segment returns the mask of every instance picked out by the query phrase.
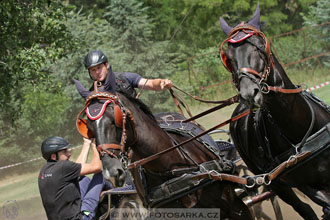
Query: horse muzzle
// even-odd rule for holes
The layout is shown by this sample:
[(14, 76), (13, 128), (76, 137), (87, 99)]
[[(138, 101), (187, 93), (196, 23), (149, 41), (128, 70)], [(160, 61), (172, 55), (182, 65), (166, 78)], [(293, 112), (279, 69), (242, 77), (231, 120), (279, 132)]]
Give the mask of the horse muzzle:
[(252, 110), (256, 108), (260, 108), (262, 106), (263, 100), (263, 94), (261, 89), (258, 83), (253, 78), (247, 77), (241, 77), (239, 84), (239, 93), (241, 102), (243, 102), (245, 104)]

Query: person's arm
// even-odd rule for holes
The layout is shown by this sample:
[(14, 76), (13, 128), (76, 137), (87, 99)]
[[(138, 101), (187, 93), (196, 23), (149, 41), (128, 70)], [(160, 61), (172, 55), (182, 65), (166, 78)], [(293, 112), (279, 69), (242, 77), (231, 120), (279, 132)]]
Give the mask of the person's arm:
[(145, 89), (157, 91), (163, 91), (165, 89), (171, 88), (173, 85), (171, 80), (167, 79), (148, 79), (142, 78), (139, 82), (138, 87), (141, 88), (145, 85)]
[[(94, 143), (92, 143), (92, 141), (84, 138), (84, 141), (82, 150), (76, 161), (76, 163), (80, 163), (81, 165), (80, 177), (88, 174), (97, 173), (101, 171), (102, 169), (102, 165), (99, 154)], [(90, 147), (92, 147), (93, 155), (91, 160), (90, 163), (87, 163), (87, 158)]]
[(83, 138), (83, 142), (82, 149), (78, 157), (75, 162), (78, 163), (86, 163), (87, 161), (89, 151), (91, 143), (92, 143), (92, 140), (85, 138)]

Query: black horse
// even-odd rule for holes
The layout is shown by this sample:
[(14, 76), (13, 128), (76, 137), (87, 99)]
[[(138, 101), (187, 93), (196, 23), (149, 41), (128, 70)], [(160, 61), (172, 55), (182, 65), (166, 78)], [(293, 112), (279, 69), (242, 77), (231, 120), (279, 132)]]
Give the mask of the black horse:
[[(232, 29), (222, 18), (220, 19), (221, 27), (228, 37), (221, 45), (221, 57), (224, 65), (232, 74), (234, 84), (240, 95), (240, 102), (233, 113), (234, 117), (250, 108), (251, 112), (248, 116), (231, 123), (230, 128), (232, 139), (239, 153), (250, 170), (256, 174), (260, 174), (269, 172), (284, 161), (297, 157), (304, 152), (311, 152), (311, 156), (298, 163), (293, 168), (288, 169), (272, 182), (271, 187), (279, 197), (289, 204), (305, 219), (319, 219), (309, 205), (302, 202), (290, 188), (295, 186), (316, 203), (323, 207), (324, 218), (329, 218), (330, 204), (329, 184), (330, 180), (330, 123), (330, 111), (328, 106), (313, 95), (308, 93), (290, 81), (286, 73), (276, 58), (272, 53), (267, 38), (260, 30), (259, 17), (259, 4), (253, 18), (247, 23), (243, 22)], [(227, 41), (228, 45), (226, 52), (222, 48)]]
[[(191, 181), (189, 177), (191, 173), (198, 172), (199, 165), (207, 161), (222, 161), (215, 152), (210, 151), (202, 142), (195, 140), (166, 153), (151, 161), (139, 167), (131, 169), (131, 171), (137, 191), (144, 204), (149, 207), (182, 208), (192, 207), (197, 208), (220, 208), (221, 219), (252, 219), (251, 215), (248, 208), (236, 194), (234, 189), (238, 187), (238, 184), (226, 181), (215, 181), (208, 179), (201, 179), (201, 181)], [(173, 132), (168, 133), (161, 129), (150, 110), (139, 100), (118, 92), (116, 97), (108, 93), (108, 100), (113, 100), (107, 104), (101, 117), (95, 120), (87, 119), (87, 128), (89, 132), (95, 138), (96, 144), (103, 155), (108, 155), (101, 160), (108, 165), (108, 169), (120, 170), (122, 165), (118, 165), (119, 160), (125, 161), (125, 157), (124, 152), (128, 152), (132, 162), (154, 155), (173, 146), (175, 143), (179, 143), (190, 138), (184, 134)], [(167, 183), (166, 187), (171, 188), (175, 193), (162, 197), (164, 192), (162, 187), (164, 183)], [(122, 181), (122, 175), (114, 175), (118, 182)], [(100, 99), (106, 95), (99, 93), (93, 94)], [(83, 96), (89, 92), (79, 91)], [(219, 162), (220, 166), (225, 165)]]

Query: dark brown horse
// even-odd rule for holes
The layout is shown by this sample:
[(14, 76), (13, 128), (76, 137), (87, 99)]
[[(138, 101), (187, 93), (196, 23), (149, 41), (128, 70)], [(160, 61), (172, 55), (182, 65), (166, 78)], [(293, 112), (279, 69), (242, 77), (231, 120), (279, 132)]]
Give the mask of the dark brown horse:
[[(273, 181), (271, 187), (283, 200), (289, 204), (305, 219), (319, 219), (309, 205), (302, 202), (295, 194), (290, 187), (296, 187), (316, 203), (323, 207), (324, 218), (329, 218), (330, 204), (330, 146), (330, 114), (329, 107), (314, 96), (304, 91), (298, 86), (292, 83), (276, 58), (271, 52), (270, 45), (266, 37), (260, 30), (259, 19), (259, 4), (254, 17), (247, 23), (242, 23), (233, 28), (228, 25), (223, 19), (220, 20), (221, 26), (228, 37), (221, 45), (221, 57), (225, 66), (232, 74), (234, 84), (240, 94), (240, 103), (234, 111), (233, 117), (250, 108), (252, 113), (247, 116), (236, 121), (230, 125), (230, 132), (234, 143), (244, 161), (252, 172), (260, 174), (269, 172), (282, 162), (297, 157), (304, 152), (311, 152), (311, 156), (298, 163)], [(224, 42), (228, 42), (227, 51), (223, 52)]]
[[(194, 182), (189, 181), (189, 174), (199, 170), (199, 165), (206, 161), (219, 160), (217, 154), (209, 150), (199, 141), (193, 141), (163, 155), (156, 159), (137, 168), (132, 169), (131, 171), (137, 191), (144, 204), (150, 207), (183, 208), (191, 207), (198, 208), (220, 208), (221, 219), (252, 219), (251, 215), (248, 208), (236, 194), (234, 190), (238, 185), (231, 182), (221, 181), (205, 180)], [(168, 133), (161, 129), (151, 112), (140, 100), (131, 97), (118, 92), (116, 98), (110, 94), (112, 101), (107, 104), (101, 117), (95, 120), (87, 119), (87, 127), (90, 133), (95, 137), (97, 145), (101, 152), (108, 156), (102, 159), (103, 163), (107, 163), (111, 169), (121, 169), (118, 166), (118, 161), (123, 158), (124, 152), (131, 151), (131, 162), (153, 155), (166, 149), (189, 138), (183, 134), (173, 132)], [(181, 180), (186, 179), (188, 184), (193, 183), (194, 187), (188, 188), (184, 181), (178, 181), (179, 185), (166, 185), (178, 191), (179, 193), (171, 195), (161, 201), (155, 202), (161, 198), (157, 196), (161, 188), (159, 186), (175, 178)], [(95, 95), (105, 97), (102, 93)], [(120, 176), (115, 176), (115, 178), (123, 178)], [(121, 111), (118, 111), (118, 106), (120, 106)], [(80, 91), (83, 96), (84, 92)]]

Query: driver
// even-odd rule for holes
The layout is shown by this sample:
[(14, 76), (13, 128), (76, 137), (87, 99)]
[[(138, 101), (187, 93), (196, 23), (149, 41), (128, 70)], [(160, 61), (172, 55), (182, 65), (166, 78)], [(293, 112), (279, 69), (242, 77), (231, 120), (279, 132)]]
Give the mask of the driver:
[[(116, 90), (126, 92), (136, 98), (136, 93), (134, 88), (144, 88), (149, 90), (160, 91), (167, 89), (172, 87), (172, 81), (168, 79), (148, 79), (142, 78), (139, 74), (130, 72), (114, 73), (111, 67), (105, 54), (101, 51), (95, 50), (97, 51), (91, 51), (85, 56), (84, 60), (84, 64), (89, 73), (91, 79), (97, 81), (100, 87), (104, 86), (104, 83), (110, 81), (110, 92), (115, 94)], [(94, 90), (93, 85), (90, 91)], [(106, 80), (108, 76), (109, 80)]]
[[(71, 154), (68, 149), (71, 145), (66, 140), (61, 137), (54, 136), (46, 139), (42, 142), (41, 148), (42, 156), (47, 162), (41, 169), (38, 179), (38, 185), (43, 205), (48, 219), (53, 220), (84, 219), (82, 220), (94, 219), (96, 210), (102, 189), (106, 190), (113, 187), (104, 179), (101, 171), (102, 165), (99, 154), (94, 144), (88, 139), (84, 138), (84, 140), (81, 152), (75, 162), (70, 161)], [(88, 164), (87, 161), (88, 154), (91, 144), (93, 154), (92, 159)], [(85, 176), (88, 174), (94, 174), (92, 180)]]

